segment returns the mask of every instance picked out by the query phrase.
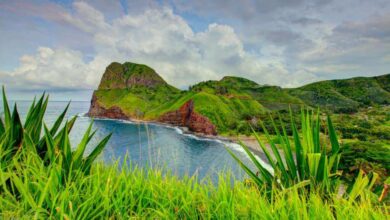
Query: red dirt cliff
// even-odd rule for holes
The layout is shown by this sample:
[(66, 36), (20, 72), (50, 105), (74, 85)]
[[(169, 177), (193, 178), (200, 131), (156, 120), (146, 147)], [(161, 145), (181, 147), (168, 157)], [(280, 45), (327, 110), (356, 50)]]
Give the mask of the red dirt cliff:
[(112, 108), (107, 109), (98, 104), (97, 98), (95, 94), (94, 93), (91, 101), (91, 105), (88, 114), (88, 116), (93, 117), (109, 118), (114, 119), (130, 119), (119, 107), (115, 106), (111, 107)]
[(166, 113), (159, 118), (158, 121), (171, 124), (178, 126), (187, 127), (191, 131), (208, 135), (217, 135), (216, 127), (211, 122), (208, 118), (198, 113), (194, 112), (194, 105), (193, 100), (189, 100), (182, 106), (178, 110)]

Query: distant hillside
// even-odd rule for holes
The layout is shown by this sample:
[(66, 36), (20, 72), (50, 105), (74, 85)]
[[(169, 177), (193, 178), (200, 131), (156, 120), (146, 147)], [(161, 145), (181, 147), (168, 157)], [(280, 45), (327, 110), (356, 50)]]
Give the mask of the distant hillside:
[(195, 132), (210, 134), (249, 131), (248, 122), (257, 123), (255, 119), (261, 117), (264, 113), (275, 110), (288, 109), (289, 107), (298, 108), (304, 105), (335, 111), (355, 112), (359, 107), (378, 104), (390, 104), (390, 74), (376, 77), (360, 77), (342, 80), (332, 80), (313, 83), (308, 85), (293, 89), (286, 89), (276, 86), (263, 86), (245, 78), (230, 76), (224, 77), (220, 80), (212, 80), (199, 83), (190, 87), (189, 91), (182, 91), (170, 85), (151, 68), (145, 65), (127, 62), (122, 64), (114, 62), (107, 67), (98, 88), (94, 93), (91, 104), (89, 115), (96, 117), (131, 119), (139, 119), (151, 121), (158, 121), (186, 127)]
[(374, 77), (374, 78), (382, 88), (388, 92), (390, 92), (390, 73), (385, 75)]
[(389, 88), (390, 74), (376, 77), (358, 77), (349, 79), (337, 80), (331, 80), (318, 82), (303, 86), (299, 88), (286, 90), (292, 95), (302, 100), (306, 104), (312, 106), (319, 106), (319, 107), (335, 111), (350, 112), (356, 111), (357, 108), (365, 106), (376, 105), (374, 104), (385, 105), (390, 104), (390, 95)]

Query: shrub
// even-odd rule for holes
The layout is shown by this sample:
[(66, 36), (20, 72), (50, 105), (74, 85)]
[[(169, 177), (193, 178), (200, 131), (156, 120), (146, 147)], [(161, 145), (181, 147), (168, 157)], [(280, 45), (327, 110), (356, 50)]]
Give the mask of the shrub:
[(361, 169), (367, 173), (371, 172), (375, 172), (379, 174), (380, 178), (379, 179), (381, 183), (385, 180), (388, 175), (390, 168), (390, 152), (389, 148), (382, 143), (375, 143), (360, 141), (354, 141), (356, 142), (347, 143), (342, 146), (341, 151), (342, 157), (340, 161), (340, 167), (346, 175), (344, 176), (346, 180), (351, 181), (352, 177), (357, 174), (358, 170)]
[(87, 145), (95, 134), (92, 130), (92, 122), (89, 126), (77, 148), (72, 151), (72, 147), (69, 140), (69, 134), (77, 118), (73, 117), (70, 121), (66, 121), (61, 130), (60, 127), (64, 120), (69, 104), (60, 115), (50, 129), (45, 124), (43, 120), (48, 102), (48, 98), (44, 93), (37, 102), (34, 100), (26, 116), (25, 123), (22, 124), (16, 104), (14, 107), (12, 114), (11, 113), (3, 87), (3, 96), (4, 122), (0, 119), (0, 158), (2, 170), (6, 170), (10, 162), (14, 160), (18, 152), (29, 153), (38, 155), (41, 163), (47, 166), (56, 167), (56, 171), (59, 179), (64, 184), (72, 178), (89, 173), (92, 164), (97, 157), (102, 151), (107, 143), (111, 135), (109, 135), (96, 145), (93, 151), (86, 157), (83, 156)]

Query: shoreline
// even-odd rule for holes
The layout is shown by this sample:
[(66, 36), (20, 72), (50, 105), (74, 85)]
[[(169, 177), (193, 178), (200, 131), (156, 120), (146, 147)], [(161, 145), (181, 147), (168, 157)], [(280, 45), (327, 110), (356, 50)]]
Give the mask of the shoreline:
[(217, 135), (207, 135), (200, 133), (189, 131), (187, 127), (183, 127), (174, 125), (167, 123), (152, 120), (130, 119), (119, 119), (103, 117), (92, 117), (87, 114), (89, 113), (86, 113), (82, 116), (86, 117), (103, 120), (128, 121), (126, 122), (138, 123), (151, 124), (168, 127), (172, 128), (176, 128), (181, 130), (182, 134), (193, 135), (196, 137), (201, 138), (212, 140), (216, 140), (224, 142), (234, 143), (239, 145), (239, 140), (245, 144), (255, 155), (260, 156), (264, 156), (264, 154), (261, 150), (258, 144), (256, 139), (253, 137), (232, 137), (234, 136), (229, 137)]

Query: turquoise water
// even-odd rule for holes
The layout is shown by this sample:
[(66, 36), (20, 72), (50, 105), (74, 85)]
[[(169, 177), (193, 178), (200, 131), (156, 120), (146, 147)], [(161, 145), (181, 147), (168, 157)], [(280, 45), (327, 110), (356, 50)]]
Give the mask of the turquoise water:
[[(241, 179), (245, 176), (241, 169), (226, 150), (225, 147), (232, 149), (242, 159), (249, 164), (249, 160), (237, 144), (210, 139), (200, 138), (193, 135), (185, 134), (178, 128), (152, 124), (139, 123), (117, 120), (95, 119), (93, 126), (97, 131), (96, 135), (87, 149), (87, 153), (91, 151), (94, 145), (105, 136), (111, 133), (113, 134), (100, 159), (107, 163), (112, 163), (115, 161), (119, 161), (120, 166), (124, 166), (123, 159), (127, 154), (130, 157), (132, 165), (137, 165), (143, 167), (162, 167), (181, 177), (184, 175), (197, 175), (200, 180), (209, 175), (213, 180), (217, 180), (217, 173), (221, 171), (231, 171), (236, 178)], [(89, 108), (90, 102), (72, 102), (68, 113), (68, 117), (78, 115), (78, 119), (71, 133), (71, 141), (74, 147), (81, 140), (82, 136), (93, 119), (84, 116)], [(52, 124), (68, 103), (66, 102), (49, 102), (45, 121), (48, 125)], [(25, 115), (31, 102), (19, 101), (17, 103), (20, 114)]]

